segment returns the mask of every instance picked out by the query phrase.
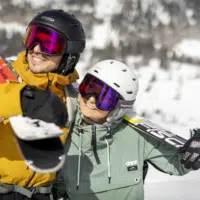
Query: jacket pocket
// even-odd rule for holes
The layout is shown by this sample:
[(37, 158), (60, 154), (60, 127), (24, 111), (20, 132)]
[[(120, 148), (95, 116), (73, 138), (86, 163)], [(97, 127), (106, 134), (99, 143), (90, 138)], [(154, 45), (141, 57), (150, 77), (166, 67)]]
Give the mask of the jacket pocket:
[[(143, 196), (143, 181), (142, 176), (140, 171), (136, 171), (136, 172), (130, 174), (126, 173), (122, 173), (118, 175), (114, 175), (111, 177), (110, 184), (108, 178), (109, 177), (94, 177), (90, 179), (92, 180), (81, 180), (80, 183), (79, 187), (77, 190), (76, 183), (73, 179), (67, 183), (67, 188), (69, 195), (73, 200), (76, 199), (81, 199), (81, 197), (85, 197), (85, 199), (87, 195), (87, 199), (92, 199), (96, 200), (99, 199), (103, 199), (107, 200), (111, 196), (116, 196), (116, 198), (111, 198), (116, 200), (121, 199), (119, 200), (126, 199), (133, 199), (138, 200), (138, 198), (134, 195), (139, 195), (139, 194)], [(101, 196), (101, 198), (98, 198), (98, 195), (102, 195)], [(103, 194), (104, 196), (103, 198), (102, 196)]]

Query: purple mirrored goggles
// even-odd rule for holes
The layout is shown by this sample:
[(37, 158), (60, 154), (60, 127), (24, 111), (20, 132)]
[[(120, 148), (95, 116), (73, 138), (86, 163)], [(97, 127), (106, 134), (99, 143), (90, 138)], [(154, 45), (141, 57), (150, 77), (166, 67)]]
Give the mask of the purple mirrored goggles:
[(96, 102), (96, 107), (101, 110), (108, 111), (114, 110), (118, 105), (121, 108), (131, 108), (133, 104), (133, 101), (126, 101), (122, 99), (121, 95), (107, 84), (95, 77), (90, 74), (87, 74), (84, 78), (79, 86), (79, 91), (82, 97), (87, 99), (88, 98), (92, 96), (95, 96)]

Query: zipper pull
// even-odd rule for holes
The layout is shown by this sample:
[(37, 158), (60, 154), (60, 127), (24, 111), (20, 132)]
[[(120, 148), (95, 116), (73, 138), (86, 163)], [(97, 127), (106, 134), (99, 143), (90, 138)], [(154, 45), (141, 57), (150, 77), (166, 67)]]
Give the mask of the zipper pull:
[(107, 132), (106, 136), (107, 138), (111, 136), (111, 128), (109, 127), (107, 127)]
[(83, 132), (83, 129), (79, 129), (79, 132), (82, 136)]

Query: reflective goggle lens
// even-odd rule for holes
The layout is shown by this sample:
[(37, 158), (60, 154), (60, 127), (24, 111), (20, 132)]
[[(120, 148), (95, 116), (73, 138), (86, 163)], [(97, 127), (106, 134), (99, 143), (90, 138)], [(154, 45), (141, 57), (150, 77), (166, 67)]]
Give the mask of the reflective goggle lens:
[(80, 93), (83, 98), (88, 98), (92, 96), (95, 96), (96, 100), (96, 106), (98, 109), (107, 111), (114, 110), (117, 104), (120, 97), (120, 94), (113, 89), (108, 85), (102, 81), (93, 76), (89, 74), (87, 74), (81, 83), (79, 87), (79, 91)]
[(26, 33), (24, 40), (24, 46), (29, 49), (33, 48), (36, 44), (39, 44), (40, 46), (41, 53), (47, 54), (50, 55), (59, 55), (63, 53), (66, 47), (66, 41), (64, 37), (59, 33), (49, 28), (37, 25), (33, 25), (29, 27)]

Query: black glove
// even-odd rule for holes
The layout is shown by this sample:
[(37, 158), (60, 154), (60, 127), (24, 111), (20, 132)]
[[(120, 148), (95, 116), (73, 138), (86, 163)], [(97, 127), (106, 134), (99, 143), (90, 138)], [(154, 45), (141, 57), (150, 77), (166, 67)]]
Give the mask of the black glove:
[(184, 168), (196, 170), (200, 168), (200, 129), (193, 129), (194, 134), (186, 143), (179, 151), (184, 153), (182, 160), (181, 158), (181, 163), (186, 167)]
[(64, 127), (67, 121), (68, 117), (67, 113), (66, 106), (59, 97), (50, 91), (48, 90), (44, 90), (38, 89), (34, 87), (26, 86), (21, 92), (21, 105), (24, 117), (25, 116), (27, 116), (33, 119), (38, 119), (42, 120), (46, 122), (54, 123), (60, 127)]

